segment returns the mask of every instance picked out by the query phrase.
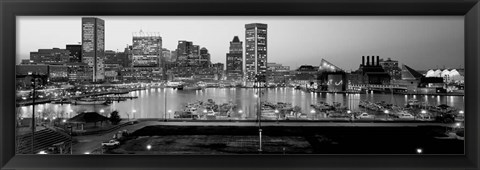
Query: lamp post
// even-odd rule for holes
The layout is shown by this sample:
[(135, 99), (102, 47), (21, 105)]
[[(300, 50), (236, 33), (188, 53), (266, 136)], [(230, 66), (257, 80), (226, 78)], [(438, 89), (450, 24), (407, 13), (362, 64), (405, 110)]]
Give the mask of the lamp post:
[(167, 114), (167, 108), (166, 110), (167, 104), (167, 96), (166, 98), (167, 94), (166, 88), (164, 88), (164, 93), (165, 91), (164, 96), (164, 122), (168, 121), (167, 120), (166, 116)]
[(73, 143), (72, 145), (73, 141), (72, 136), (73, 132), (72, 134), (73, 129), (71, 125), (69, 124), (67, 128), (70, 129), (70, 134), (69, 132), (70, 136), (70, 154), (73, 154)]
[(135, 115), (136, 111), (134, 108), (132, 111), (132, 116), (133, 118), (131, 119), (135, 119)]
[(173, 110), (168, 110), (168, 114), (171, 115), (172, 111)]
[(313, 108), (310, 112), (310, 113), (315, 115), (315, 119), (318, 119), (317, 116), (316, 112)]
[(280, 118), (279, 110), (275, 110), (275, 114), (277, 115), (277, 125), (279, 122), (279, 116)]
[(32, 76), (31, 84), (32, 83), (33, 90), (32, 105), (32, 139), (31, 148), (32, 154), (35, 154), (34, 147), (35, 132), (36, 128), (35, 115), (35, 107), (36, 89), (36, 83), (38, 76), (39, 75), (30, 73), (28, 74)]

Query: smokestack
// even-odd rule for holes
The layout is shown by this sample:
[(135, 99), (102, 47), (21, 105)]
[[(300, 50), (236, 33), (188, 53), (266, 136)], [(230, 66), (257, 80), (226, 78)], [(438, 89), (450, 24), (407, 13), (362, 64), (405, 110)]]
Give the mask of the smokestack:
[(367, 56), (367, 66), (371, 65), (370, 64), (370, 56)]
[(377, 66), (381, 66), (379, 64), (379, 56), (377, 56)]
[(365, 56), (362, 56), (362, 66), (366, 65), (365, 64)]
[(375, 56), (372, 56), (372, 64), (370, 65), (375, 66)]

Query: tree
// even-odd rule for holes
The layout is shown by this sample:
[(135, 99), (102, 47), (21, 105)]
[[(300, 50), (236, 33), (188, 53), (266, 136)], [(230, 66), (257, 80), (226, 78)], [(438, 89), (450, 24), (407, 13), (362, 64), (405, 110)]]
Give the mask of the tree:
[(110, 119), (109, 117), (110, 122), (114, 125), (117, 125), (121, 120), (120, 116), (118, 112), (119, 111), (113, 111), (110, 115)]
[(298, 118), (298, 113), (302, 112), (301, 111), (301, 108), (298, 106), (294, 106), (293, 110), (295, 115), (295, 118)]

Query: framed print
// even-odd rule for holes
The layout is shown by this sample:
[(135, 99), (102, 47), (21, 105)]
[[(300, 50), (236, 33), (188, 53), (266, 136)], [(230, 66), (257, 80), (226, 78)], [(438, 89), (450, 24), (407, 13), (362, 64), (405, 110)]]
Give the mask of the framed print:
[(477, 1), (415, 1), (392, 0), (384, 2), (370, 1), (229, 1), (107, 1), (93, 2), (73, 1), (6, 1), (2, 3), (1, 92), (2, 169), (96, 168), (235, 169), (372, 169), (478, 169), (478, 75), (479, 6)]

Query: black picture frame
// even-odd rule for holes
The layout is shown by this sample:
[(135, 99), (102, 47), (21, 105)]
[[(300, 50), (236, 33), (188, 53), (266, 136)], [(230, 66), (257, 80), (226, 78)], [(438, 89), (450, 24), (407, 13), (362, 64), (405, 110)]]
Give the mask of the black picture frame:
[[(144, 168), (167, 169), (371, 169), (375, 168), (380, 169), (478, 169), (480, 165), (479, 128), (479, 106), (480, 94), (478, 90), (480, 70), (479, 54), (480, 40), (480, 5), (477, 0), (201, 0), (105, 0), (101, 1), (89, 0), (0, 0), (1, 25), (0, 72), (0, 165), (3, 169), (64, 169), (68, 168), (85, 169), (110, 169), (121, 168), (140, 169)], [(230, 156), (220, 155), (193, 156), (183, 155), (158, 155), (154, 156), (136, 155), (15, 155), (15, 99), (15, 74), (16, 16), (38, 16), (70, 15), (89, 16), (122, 15), (144, 16), (149, 15), (206, 15), (210, 16), (221, 15), (248, 16), (255, 15), (296, 16), (319, 15), (459, 15), (465, 17), (465, 80), (466, 86), (465, 101), (466, 122), (465, 155), (393, 155), (389, 156), (381, 155), (263, 155), (234, 155)]]

